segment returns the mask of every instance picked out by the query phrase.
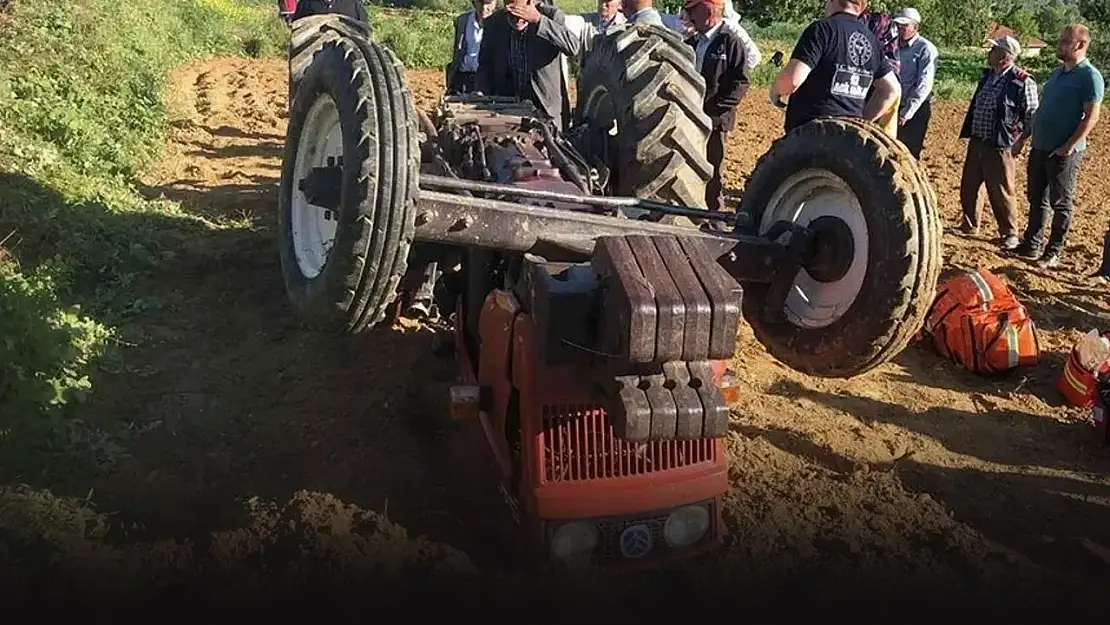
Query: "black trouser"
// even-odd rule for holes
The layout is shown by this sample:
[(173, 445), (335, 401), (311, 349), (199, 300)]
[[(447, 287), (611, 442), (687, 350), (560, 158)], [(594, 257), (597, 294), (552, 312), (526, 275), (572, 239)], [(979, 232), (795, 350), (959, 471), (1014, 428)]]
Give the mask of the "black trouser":
[(926, 134), (931, 117), (931, 97), (919, 107), (917, 111), (898, 131), (898, 139), (908, 148), (915, 158), (920, 159)]
[(727, 131), (715, 128), (710, 134), (707, 145), (707, 159), (713, 168), (713, 173), (706, 186), (705, 197), (707, 208), (712, 211), (721, 211), (724, 207), (724, 188), (722, 179)]
[(455, 72), (451, 78), (451, 83), (448, 87), (449, 94), (461, 94), (470, 93), (475, 90), (476, 80), (476, 72), (467, 72), (459, 70)]
[(1084, 152), (1074, 152), (1065, 157), (1056, 156), (1045, 150), (1032, 149), (1028, 160), (1027, 177), (1027, 191), (1030, 210), (1024, 241), (1035, 250), (1043, 243), (1042, 231), (1050, 209), (1053, 214), (1045, 254), (1059, 254), (1070, 229), (1078, 172)]

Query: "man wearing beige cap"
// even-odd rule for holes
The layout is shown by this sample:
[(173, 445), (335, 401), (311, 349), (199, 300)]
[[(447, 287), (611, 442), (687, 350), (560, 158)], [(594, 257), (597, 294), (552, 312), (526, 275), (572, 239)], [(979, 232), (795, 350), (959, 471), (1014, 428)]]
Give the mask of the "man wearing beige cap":
[(686, 41), (695, 49), (696, 67), (705, 81), (705, 95), (703, 109), (712, 122), (712, 129), (707, 146), (707, 157), (713, 167), (713, 174), (706, 187), (706, 203), (709, 210), (719, 211), (724, 208), (723, 184), (722, 180), (724, 151), (727, 135), (735, 124), (735, 109), (749, 89), (750, 81), (744, 45), (733, 31), (724, 23), (724, 0), (686, 0), (684, 8), (697, 35)]
[(919, 34), (921, 15), (915, 8), (907, 8), (893, 16), (893, 20), (897, 25), (902, 43), (899, 50), (899, 68), (902, 96), (898, 114), (899, 129), (897, 135), (916, 158), (920, 159), (926, 133), (931, 116), (931, 102), (938, 57), (937, 47)]
[(978, 234), (980, 214), (979, 189), (984, 185), (1000, 234), (1000, 243), (1003, 250), (1013, 250), (1020, 242), (1015, 216), (1015, 161), (1031, 133), (1033, 118), (1038, 106), (1037, 86), (1031, 75), (1014, 64), (1020, 52), (1020, 45), (1013, 37), (1005, 36), (989, 42), (988, 69), (984, 70), (976, 88), (962, 126), (960, 137), (968, 139), (960, 189), (963, 218), (960, 232), (970, 235)]

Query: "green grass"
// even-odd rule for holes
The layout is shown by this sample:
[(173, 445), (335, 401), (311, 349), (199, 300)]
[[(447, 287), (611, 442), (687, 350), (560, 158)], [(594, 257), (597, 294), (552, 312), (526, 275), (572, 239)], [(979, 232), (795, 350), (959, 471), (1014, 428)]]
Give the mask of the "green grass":
[(118, 450), (107, 435), (80, 421), (79, 403), (90, 390), (91, 372), (113, 353), (117, 324), (159, 304), (134, 295), (135, 282), (173, 260), (161, 243), (169, 236), (208, 226), (183, 213), (176, 204), (147, 202), (135, 190), (131, 181), (160, 148), (166, 113), (160, 91), (167, 70), (192, 58), (220, 54), (280, 55), (284, 48), (284, 28), (268, 0), (15, 0), (0, 17), (0, 464), (0, 475), (26, 454), (91, 453), (98, 461)]
[(368, 11), (373, 30), (374, 39), (392, 49), (407, 69), (443, 68), (450, 62), (454, 28), (453, 19), (460, 11), (447, 11), (392, 9), (371, 6)]

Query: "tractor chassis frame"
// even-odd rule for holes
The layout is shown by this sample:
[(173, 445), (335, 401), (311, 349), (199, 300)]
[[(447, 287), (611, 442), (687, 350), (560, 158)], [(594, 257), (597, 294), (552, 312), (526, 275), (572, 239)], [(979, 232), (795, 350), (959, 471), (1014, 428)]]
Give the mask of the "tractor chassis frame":
[[(736, 216), (711, 211), (632, 198), (578, 195), (422, 174), (413, 238), (414, 243), (535, 255), (553, 262), (588, 262), (599, 237), (631, 235), (697, 237), (721, 266), (740, 283), (760, 283), (769, 285), (762, 313), (767, 321), (784, 321), (784, 302), (797, 275), (803, 268), (820, 281), (834, 281), (846, 272), (853, 254), (851, 233), (838, 226), (839, 220), (819, 220), (807, 227), (787, 222), (774, 223), (764, 234), (755, 235), (626, 218), (597, 212), (622, 207), (631, 207), (709, 222), (723, 222)], [(314, 205), (328, 211), (338, 211), (341, 201), (337, 179), (342, 163), (316, 169), (298, 185)]]

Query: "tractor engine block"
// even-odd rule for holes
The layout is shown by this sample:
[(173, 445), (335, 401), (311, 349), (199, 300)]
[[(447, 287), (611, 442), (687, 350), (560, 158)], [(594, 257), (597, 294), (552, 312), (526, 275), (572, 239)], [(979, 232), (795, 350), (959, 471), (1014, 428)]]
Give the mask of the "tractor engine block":
[[(442, 103), (436, 113), (435, 123), (440, 139), (440, 148), (458, 176), (469, 179), (579, 195), (589, 195), (592, 190), (588, 182), (589, 171), (581, 157), (546, 123), (540, 120), (538, 111), (531, 103), (497, 98), (453, 98)], [(551, 202), (543, 203), (520, 201), (551, 207), (567, 208)]]

